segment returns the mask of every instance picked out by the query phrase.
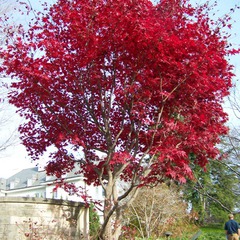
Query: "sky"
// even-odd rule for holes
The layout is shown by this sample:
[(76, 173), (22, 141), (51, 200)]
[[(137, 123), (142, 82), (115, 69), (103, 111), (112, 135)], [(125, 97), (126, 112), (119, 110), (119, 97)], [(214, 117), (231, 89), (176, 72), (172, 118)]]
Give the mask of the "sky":
[[(17, 127), (23, 120), (19, 118), (17, 114), (15, 113), (16, 109), (12, 106), (8, 104), (0, 102), (0, 146), (3, 141), (7, 139), (11, 135), (17, 136), (15, 138), (14, 144), (4, 151), (0, 151), (0, 178), (7, 178), (11, 176), (22, 169), (36, 166), (37, 162), (32, 162), (25, 149), (20, 143), (18, 136)], [(236, 5), (240, 6), (240, 0), (218, 0), (218, 6), (214, 9), (215, 17), (221, 17), (228, 12), (232, 8)], [(231, 32), (232, 35), (230, 39), (234, 46), (240, 45), (240, 9), (238, 11), (232, 14), (233, 22)], [(239, 77), (240, 80), (240, 56), (231, 57), (230, 61), (234, 66), (234, 72), (236, 75), (235, 81), (236, 83)], [(2, 12), (3, 8), (7, 7), (10, 11), (14, 6), (17, 6), (17, 0), (0, 0), (0, 15)], [(226, 103), (225, 111), (230, 114), (230, 123), (237, 125), (237, 120), (233, 116), (230, 108)], [(37, 0), (25, 0), (29, 5), (29, 2), (34, 9), (39, 9), (39, 5)], [(26, 16), (16, 15), (17, 22), (22, 21), (27, 22)], [(198, 3), (199, 4), (207, 2), (203, 0), (191, 0), (192, 4)], [(42, 157), (41, 162), (45, 163), (47, 159)], [(47, 0), (47, 2), (51, 3), (55, 0)], [(1, 96), (3, 96), (4, 92), (0, 92)]]

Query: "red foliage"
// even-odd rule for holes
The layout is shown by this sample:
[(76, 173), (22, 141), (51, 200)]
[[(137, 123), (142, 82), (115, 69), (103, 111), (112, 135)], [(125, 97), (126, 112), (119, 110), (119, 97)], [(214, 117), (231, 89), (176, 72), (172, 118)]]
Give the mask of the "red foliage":
[(72, 169), (74, 161), (78, 161), (82, 166), (82, 170), (89, 183), (94, 182), (98, 185), (102, 179), (108, 178), (110, 173), (127, 181), (131, 180), (134, 175), (142, 184), (159, 181), (165, 176), (184, 182), (186, 178), (192, 176), (189, 155), (194, 154), (195, 163), (204, 167), (209, 158), (215, 158), (218, 152), (215, 146), (219, 141), (219, 136), (226, 133), (227, 129), (224, 125), (227, 119), (221, 105), (224, 97), (228, 95), (233, 75), (231, 67), (225, 57), (236, 50), (227, 50), (227, 39), (214, 29), (203, 9), (194, 9), (185, 1), (175, 0), (161, 1), (157, 6), (147, 0), (81, 0), (75, 1), (59, 0), (43, 18), (41, 22), (32, 26), (26, 36), (19, 35), (15, 42), (2, 49), (1, 56), (4, 60), (2, 71), (20, 80), (12, 84), (14, 90), (10, 95), (10, 101), (28, 121), (20, 127), (22, 140), (32, 158), (37, 159), (51, 146), (55, 146), (51, 161), (47, 169), (49, 174), (54, 174), (58, 177)]

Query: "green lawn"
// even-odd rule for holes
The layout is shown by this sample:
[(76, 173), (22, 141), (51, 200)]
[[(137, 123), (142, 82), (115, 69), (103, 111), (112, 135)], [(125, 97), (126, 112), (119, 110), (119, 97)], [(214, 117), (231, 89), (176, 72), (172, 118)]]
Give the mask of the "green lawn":
[[(199, 240), (226, 240), (225, 231), (223, 229), (219, 228), (204, 227), (200, 229), (202, 233), (198, 239)], [(187, 237), (180, 236), (176, 238), (174, 238), (172, 237), (167, 240), (191, 240), (191, 238)], [(161, 237), (163, 238), (159, 238), (156, 240), (165, 240), (168, 238), (165, 238)], [(137, 238), (136, 240), (147, 240), (145, 239)], [(155, 239), (150, 239), (153, 240)], [(150, 240), (149, 238), (148, 240)]]
[(203, 227), (205, 228), (201, 228), (202, 234), (199, 238), (198, 240), (226, 240), (225, 231), (223, 229), (217, 228)]

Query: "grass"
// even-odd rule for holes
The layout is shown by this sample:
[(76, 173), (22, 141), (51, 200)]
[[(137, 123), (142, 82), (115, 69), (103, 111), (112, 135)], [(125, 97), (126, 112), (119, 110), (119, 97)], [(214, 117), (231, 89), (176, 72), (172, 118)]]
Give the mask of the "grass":
[(216, 228), (210, 227), (202, 227), (201, 229), (202, 233), (200, 237), (199, 236), (199, 240), (226, 240), (225, 231), (224, 232), (223, 228), (218, 228), (214, 227)]
[[(203, 227), (200, 229), (202, 232), (202, 233), (198, 239), (199, 240), (226, 240), (225, 232), (222, 228), (218, 227)], [(168, 240), (191, 240), (191, 238), (187, 237), (180, 236), (178, 237), (169, 237)], [(150, 239), (153, 240), (165, 240), (168, 238), (160, 237), (162, 238), (154, 239)], [(147, 239), (136, 238), (136, 240), (145, 240)], [(150, 240), (149, 238), (148, 240)]]

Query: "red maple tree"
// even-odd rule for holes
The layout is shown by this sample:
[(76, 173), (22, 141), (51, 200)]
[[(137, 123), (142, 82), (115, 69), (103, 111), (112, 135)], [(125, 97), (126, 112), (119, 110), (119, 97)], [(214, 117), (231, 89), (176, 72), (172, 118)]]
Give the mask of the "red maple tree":
[[(21, 31), (13, 43), (8, 43), (7, 49), (2, 49), (1, 56), (4, 60), (2, 71), (18, 80), (12, 84), (13, 90), (9, 96), (10, 102), (17, 107), (20, 114), (27, 120), (19, 129), (22, 141), (33, 159), (39, 159), (51, 146), (50, 160), (46, 166), (47, 172), (60, 178), (64, 173), (71, 171), (77, 162), (81, 167), (81, 172), (85, 177), (87, 183), (101, 184), (105, 191), (104, 221), (100, 235), (102, 239), (118, 239), (120, 234), (122, 210), (134, 199), (140, 186), (161, 183), (167, 178), (182, 182), (192, 177), (191, 167), (195, 164), (205, 167), (209, 158), (215, 158), (218, 153), (216, 146), (219, 141), (219, 136), (226, 133), (227, 129), (224, 124), (228, 118), (222, 107), (223, 98), (228, 95), (233, 75), (231, 66), (225, 58), (235, 51), (228, 50), (227, 37), (222, 35), (218, 27), (212, 23), (205, 12), (206, 6), (194, 8), (185, 0), (162, 0), (156, 5), (148, 0), (58, 0), (24, 35)], [(119, 191), (119, 185), (126, 182)]]

